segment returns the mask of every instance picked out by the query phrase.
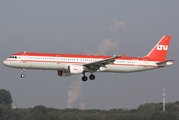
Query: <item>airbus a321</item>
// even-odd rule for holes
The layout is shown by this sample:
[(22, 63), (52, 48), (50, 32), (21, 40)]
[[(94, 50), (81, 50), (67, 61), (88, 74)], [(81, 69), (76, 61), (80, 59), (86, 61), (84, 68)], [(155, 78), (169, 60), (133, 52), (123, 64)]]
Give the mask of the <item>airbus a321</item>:
[(142, 57), (126, 57), (123, 55), (106, 56), (88, 55), (84, 55), (64, 54), (60, 54), (38, 53), (30, 53), (26, 52), (14, 54), (12, 55), (8, 58), (3, 61), (4, 65), (14, 68), (22, 69), (22, 74), (20, 75), (23, 79), (25, 77), (24, 73), (25, 69), (49, 70), (56, 70), (58, 75), (64, 77), (73, 75), (78, 74), (83, 74), (82, 81), (88, 81), (88, 77), (84, 75), (86, 74), (84, 73), (88, 72), (92, 74), (89, 76), (90, 81), (95, 79), (95, 75), (92, 73), (101, 72), (122, 73), (127, 73), (143, 71), (150, 70), (167, 66), (172, 65), (174, 60), (166, 60), (167, 50), (168, 52), (171, 36), (163, 36), (162, 38), (146, 56)]

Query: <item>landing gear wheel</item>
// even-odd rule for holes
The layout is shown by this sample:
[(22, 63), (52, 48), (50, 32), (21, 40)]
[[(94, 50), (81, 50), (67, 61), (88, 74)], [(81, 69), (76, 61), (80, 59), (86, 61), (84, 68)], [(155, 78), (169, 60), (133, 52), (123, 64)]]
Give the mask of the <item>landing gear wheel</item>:
[(90, 80), (94, 80), (95, 79), (95, 75), (91, 74), (89, 77)]
[(23, 78), (26, 76), (23, 74), (20, 75), (22, 79)]
[(23, 78), (25, 77), (24, 73), (25, 69), (23, 67), (22, 72), (21, 76), (20, 74), (21, 78)]
[(85, 76), (83, 76), (82, 79), (82, 81), (85, 81), (83, 82), (87, 81), (88, 78)]

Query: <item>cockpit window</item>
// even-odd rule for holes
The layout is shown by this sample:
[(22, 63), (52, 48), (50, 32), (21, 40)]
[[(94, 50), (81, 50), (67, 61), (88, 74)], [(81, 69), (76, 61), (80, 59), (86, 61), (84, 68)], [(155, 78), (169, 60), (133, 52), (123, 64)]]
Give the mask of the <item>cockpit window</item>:
[(17, 59), (17, 56), (10, 56), (9, 58)]

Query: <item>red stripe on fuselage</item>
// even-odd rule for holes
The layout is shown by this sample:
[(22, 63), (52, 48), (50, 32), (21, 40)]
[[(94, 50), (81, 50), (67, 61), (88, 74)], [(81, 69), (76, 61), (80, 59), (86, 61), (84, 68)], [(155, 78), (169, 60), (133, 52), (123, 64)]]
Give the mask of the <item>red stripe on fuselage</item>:
[[(82, 55), (66, 54), (57, 54), (41, 53), (16, 53), (18, 54), (14, 54), (11, 56), (23, 57), (21, 56), (32, 57), (40, 57), (44, 58), (46, 57), (59, 58), (72, 59), (76, 58), (77, 59), (96, 59), (94, 60), (98, 59), (100, 60), (101, 59), (105, 59), (113, 57), (114, 56), (106, 56), (90, 55)], [(47, 61), (49, 60), (29, 60), (26, 58), (25, 60), (7, 59), (4, 61), (16, 61), (33, 62), (40, 62), (57, 63), (69, 63), (74, 64), (72, 63), (77, 64), (84, 64), (88, 62), (82, 62), (66, 61), (60, 61), (62, 60), (57, 61), (57, 59), (51, 60)], [(144, 61), (149, 62), (163, 62), (160, 60), (150, 59), (134, 57), (120, 57), (122, 58), (118, 58), (115, 60), (130, 61), (139, 61), (146, 62)], [(140, 65), (133, 64), (129, 64), (125, 63), (123, 64), (108, 64), (111, 65), (118, 65), (135, 66), (141, 66), (154, 67), (158, 67), (160, 66), (154, 65), (150, 65), (138, 64)], [(95, 61), (90, 61), (93, 62)]]
[[(77, 58), (82, 59), (80, 58), (87, 59), (105, 59), (113, 57), (114, 56), (107, 56), (91, 55), (83, 55), (67, 54), (57, 54), (41, 53), (19, 53), (11, 55), (14, 56), (19, 56), (17, 57), (24, 55), (22, 56), (26, 55), (28, 57), (36, 57), (34, 56), (39, 57), (56, 57), (54, 58), (58, 57)], [(136, 60), (143, 61), (143, 60), (150, 61), (156, 61), (161, 62), (165, 60), (160, 61), (162, 60), (159, 60), (150, 58), (146, 59), (146, 58), (130, 57), (120, 57), (122, 58), (117, 58), (117, 60), (134, 60), (132, 61)]]
[[(143, 65), (139, 64), (141, 65), (131, 64), (107, 64), (110, 65), (116, 65), (129, 66), (140, 66), (153, 67), (158, 67), (160, 66), (154, 65)], [(27, 60), (24, 62), (41, 62), (46, 63), (44, 62), (49, 63), (57, 63), (57, 61), (47, 61), (33, 60)], [(78, 64), (84, 64), (88, 62), (76, 62), (64, 61), (60, 61), (60, 63), (65, 63)], [(10, 60), (6, 59), (5, 61), (13, 61), (11, 62), (17, 61), (21, 61), (19, 60)]]

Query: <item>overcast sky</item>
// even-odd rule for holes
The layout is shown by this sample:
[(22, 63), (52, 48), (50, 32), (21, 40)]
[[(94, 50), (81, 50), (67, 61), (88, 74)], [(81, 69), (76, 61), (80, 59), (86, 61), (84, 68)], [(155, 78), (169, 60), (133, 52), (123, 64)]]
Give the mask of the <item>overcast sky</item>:
[[(172, 35), (169, 51), (166, 59), (174, 59), (179, 60), (178, 50), (179, 40), (179, 13), (178, 0), (152, 0), (148, 1), (136, 0), (127, 0), (123, 1), (117, 0), (105, 0), (101, 1), (91, 0), (86, 1), (82, 0), (50, 0), (32, 0), (28, 1), (20, 0), (1, 0), (0, 3), (0, 58), (1, 62), (0, 67), (0, 89), (5, 89), (11, 92), (13, 103), (12, 105), (21, 108), (31, 108), (37, 105), (44, 105), (48, 107), (63, 109), (69, 107), (75, 108), (98, 109), (128, 108), (129, 109), (136, 108), (140, 105), (146, 103), (157, 103), (162, 102), (162, 97), (163, 87), (165, 87), (167, 95), (166, 102), (172, 102), (179, 101), (179, 65), (177, 60), (174, 65), (159, 69), (149, 71), (134, 73), (96, 73), (96, 79), (93, 81), (81, 82), (81, 75), (75, 75), (68, 77), (59, 77), (56, 71), (30, 70), (25, 70), (25, 78), (20, 78), (21, 70), (7, 67), (2, 64), (3, 60), (13, 54), (25, 51), (29, 52), (48, 53), (75, 54), (89, 54), (118, 55), (125, 54), (130, 57), (145, 56), (164, 35)], [(67, 95), (71, 94), (76, 94), (76, 99), (73, 99), (69, 106), (70, 97)]]

